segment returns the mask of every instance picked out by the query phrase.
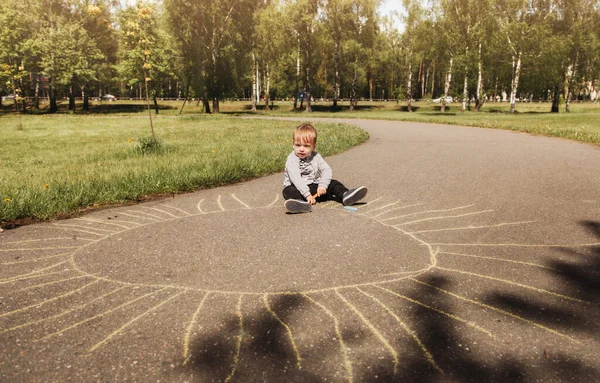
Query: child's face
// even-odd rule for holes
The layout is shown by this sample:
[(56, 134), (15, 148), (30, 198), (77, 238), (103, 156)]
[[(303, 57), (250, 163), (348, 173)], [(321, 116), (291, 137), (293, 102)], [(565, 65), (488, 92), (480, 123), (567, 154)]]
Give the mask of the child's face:
[(294, 143), (294, 151), (297, 157), (301, 159), (305, 159), (305, 158), (309, 157), (315, 148), (314, 144), (310, 142), (301, 140), (300, 139), (296, 139)]

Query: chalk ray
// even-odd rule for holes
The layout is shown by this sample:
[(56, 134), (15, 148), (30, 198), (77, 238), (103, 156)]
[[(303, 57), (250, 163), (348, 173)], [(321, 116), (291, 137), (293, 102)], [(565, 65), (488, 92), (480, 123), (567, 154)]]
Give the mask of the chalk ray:
[(0, 335), (1, 334), (17, 330), (26, 327), (34, 325), (57, 318), (62, 317), (74, 311), (82, 309), (91, 304), (97, 301), (115, 293), (125, 288), (126, 287), (122, 286), (108, 293), (102, 295), (89, 301), (82, 305), (75, 307), (52, 316), (43, 318), (35, 321), (23, 323), (24, 324), (19, 325), (0, 331)]
[(277, 192), (275, 198), (269, 205), (265, 206), (268, 207), (273, 207), (279, 200), (279, 195)]
[(163, 207), (169, 208), (180, 212), (184, 214), (186, 216), (192, 216), (192, 214), (184, 210), (174, 206), (168, 205), (164, 205)]
[(475, 226), (471, 225), (463, 227), (458, 227), (446, 228), (426, 230), (412, 231), (413, 234), (418, 234), (434, 232), (450, 231), (463, 230), (472, 230), (488, 228), (495, 228), (504, 226), (517, 225), (533, 223), (537, 221), (522, 221), (520, 222), (514, 222), (502, 223), (493, 225), (489, 225)]
[(433, 217), (421, 219), (413, 221), (405, 222), (397, 224), (394, 226), (399, 226), (412, 224), (426, 221), (437, 220), (454, 218), (458, 218), (468, 216), (486, 213), (491, 212), (493, 212), (493, 210), (483, 210), (485, 211), (480, 211), (471, 213), (467, 213), (458, 215), (448, 216)]
[(26, 279), (33, 277), (37, 277), (46, 275), (50, 275), (48, 274), (42, 274), (46, 271), (67, 263), (67, 261), (63, 261), (56, 264), (40, 269), (35, 270), (31, 272), (17, 276), (12, 277), (5, 279), (0, 279), (0, 285), (3, 284), (14, 282), (19, 280)]
[(201, 205), (204, 200), (205, 199), (201, 199), (196, 206), (197, 210), (202, 214), (207, 214), (202, 210)]
[[(133, 218), (144, 219), (153, 222), (159, 222), (163, 220), (158, 217), (150, 214), (149, 214), (138, 211), (130, 211), (126, 212), (123, 212), (119, 214), (122, 215), (128, 216)], [(132, 214), (135, 213), (137, 214)], [(140, 214), (142, 215), (137, 215)]]
[(17, 290), (13, 290), (5, 294), (8, 295), (13, 294), (19, 292), (30, 290), (37, 288), (48, 286), (53, 284), (62, 283), (72, 280), (85, 278), (89, 278), (92, 276), (86, 275), (80, 275), (82, 276), (77, 276), (69, 278), (48, 282), (36, 285), (31, 286)]
[(372, 216), (370, 216), (370, 218), (375, 219), (375, 218), (397, 210), (404, 209), (411, 207), (413, 207), (423, 205), (423, 203), (419, 203), (415, 204), (407, 205), (391, 209), (380, 213)]
[(47, 335), (35, 341), (38, 342), (63, 333), (67, 331), (91, 321), (109, 314), (138, 301), (154, 294), (157, 294), (169, 288), (167, 287), (161, 289), (150, 292), (134, 299), (126, 302), (118, 306), (111, 309), (105, 311), (101, 313), (85, 319), (79, 322), (73, 324), (53, 333)]
[(234, 199), (242, 205), (247, 209), (251, 209), (251, 207), (245, 203), (240, 199), (232, 193), (231, 196)]
[(88, 230), (83, 230), (88, 228), (85, 227), (76, 225), (62, 224), (51, 224), (54, 226), (49, 226), (48, 228), (60, 229), (61, 230), (66, 230), (85, 233), (94, 235), (99, 236), (103, 238), (108, 238), (108, 235)]
[[(368, 215), (376, 211), (378, 211), (397, 204), (401, 202), (400, 201), (399, 199), (398, 201), (376, 208), (361, 213), (361, 215)], [(375, 201), (371, 202), (372, 203)]]
[(447, 209), (431, 210), (417, 212), (404, 215), (382, 219), (379, 221), (386, 221), (413, 216), (423, 214), (435, 213), (452, 211), (464, 209), (475, 206), (474, 204), (470, 204), (472, 205), (467, 205), (454, 208)]
[(392, 355), (394, 368), (393, 367), (394, 375), (398, 374), (397, 373), (398, 365), (399, 361), (397, 352), (389, 343), (385, 338), (365, 316), (350, 302), (340, 293), (338, 289), (334, 289), (335, 293), (361, 320), (367, 327)]
[(206, 292), (194, 314), (193, 315), (189, 325), (188, 326), (184, 338), (183, 351), (183, 355), (184, 361), (183, 365), (186, 365), (189, 361), (191, 357), (190, 350), (190, 343), (191, 339), (192, 329), (196, 324), (197, 320), (196, 320), (202, 308), (205, 301), (210, 294), (210, 292)]
[[(56, 224), (56, 223), (53, 225), (60, 227), (64, 227), (82, 229), (92, 230), (92, 234), (94, 229), (95, 230), (100, 232), (111, 233), (115, 233), (115, 231), (113, 230), (102, 229), (94, 227), (90, 227), (86, 225), (82, 225), (64, 224)], [(107, 234), (97, 233), (100, 234), (105, 235)]]
[(336, 335), (338, 341), (340, 345), (340, 350), (344, 361), (344, 365), (346, 372), (348, 376), (348, 382), (352, 383), (353, 379), (353, 371), (352, 364), (349, 358), (348, 353), (348, 349), (343, 339), (340, 329), (339, 325), (339, 321), (335, 315), (325, 306), (315, 300), (305, 293), (300, 294), (308, 300), (323, 310), (327, 315), (331, 317), (334, 322), (334, 328)]
[(81, 287), (64, 294), (59, 295), (49, 299), (44, 300), (38, 303), (24, 307), (19, 309), (4, 313), (0, 314), (0, 317), (4, 317), (7, 316), (26, 311), (31, 309), (40, 307), (46, 304), (72, 295), (82, 290), (86, 289), (86, 288), (99, 282), (99, 280), (95, 280)]
[(546, 266), (534, 263), (519, 261), (512, 260), (494, 257), (487, 256), (483, 256), (468, 254), (452, 252), (440, 251), (439, 254), (444, 254), (460, 256), (465, 257), (469, 257), (478, 258), (496, 261), (502, 262), (506, 262), (519, 264), (536, 267), (546, 269), (552, 270), (556, 270), (556, 269)]
[(237, 337), (235, 355), (231, 366), (232, 370), (225, 380), (225, 382), (229, 382), (233, 377), (237, 369), (238, 364), (241, 351), (241, 346), (243, 338), (244, 330), (244, 324), (242, 310), (242, 302), (243, 294), (240, 294), (237, 305), (236, 312), (237, 317), (238, 315), (239, 325), (240, 329)]
[(512, 285), (542, 293), (553, 295), (553, 296), (581, 303), (589, 304), (589, 302), (572, 297), (564, 295), (547, 290), (542, 289), (512, 281), (504, 279), (480, 274), (472, 273), (471, 272), (454, 269), (439, 267), (438, 265), (437, 269), (441, 270), (473, 276), (496, 281)]
[(393, 291), (378, 285), (379, 284), (370, 284), (388, 293), (405, 300), (418, 305), (427, 309), (438, 313), (456, 321), (463, 323), (487, 335), (491, 338), (495, 339), (496, 337), (489, 331), (476, 324), (475, 322), (466, 320), (448, 312), (439, 309), (425, 304), (419, 301), (410, 298), (406, 296)]
[[(172, 218), (179, 218), (179, 217), (169, 212), (159, 209), (155, 207), (150, 207), (140, 206), (140, 208), (157, 211), (158, 212), (167, 215)], [(158, 217), (156, 218), (161, 218), (162, 220), (162, 217)]]
[(263, 301), (267, 310), (275, 320), (276, 320), (285, 328), (296, 358), (296, 365), (298, 369), (302, 369), (302, 358), (296, 345), (293, 334), (291, 330), (287, 324), (282, 321), (279, 317), (271, 308), (269, 303), (267, 294), (263, 294)]
[(123, 330), (131, 325), (143, 317), (156, 310), (160, 307), (169, 302), (178, 296), (186, 292), (189, 289), (185, 289), (177, 293), (168, 298), (141, 314), (132, 319), (116, 330), (110, 334), (104, 339), (92, 347), (90, 348), (88, 352), (94, 352), (108, 342), (113, 338), (123, 332)]
[(573, 338), (567, 335), (530, 320), (509, 312), (493, 306), (477, 301), (462, 296), (440, 288), (425, 282), (420, 281), (414, 278), (409, 278), (409, 280), (424, 285), (428, 286), (436, 290), (464, 301), (489, 309), (514, 318), (539, 328), (558, 336), (563, 337), (577, 344), (581, 344), (582, 343)]
[(377, 303), (391, 315), (398, 323), (402, 328), (415, 342), (424, 354), (429, 363), (437, 370), (443, 374), (444, 372), (437, 364), (433, 356), (422, 342), (416, 333), (406, 324), (401, 320), (399, 316), (395, 313), (388, 307), (374, 296), (368, 293), (357, 287), (358, 290), (366, 296)]
[(4, 242), (0, 243), (0, 247), (1, 246), (8, 244), (19, 244), (35, 242), (57, 241), (68, 240), (91, 240), (89, 239), (80, 238), (64, 237), (56, 237), (58, 238), (53, 238), (37, 239), (18, 241)]
[[(97, 223), (105, 225), (114, 226), (120, 227), (126, 230), (132, 229), (131, 228), (131, 227), (121, 224), (124, 223), (130, 223), (134, 224), (133, 222), (123, 221), (119, 221), (119, 223), (114, 222), (110, 222), (97, 219), (87, 218), (76, 218), (76, 220), (80, 220), (81, 221)], [(112, 232), (117, 233), (122, 232), (122, 230), (121, 230), (117, 230)], [(136, 223), (134, 223), (138, 225), (140, 224)]]

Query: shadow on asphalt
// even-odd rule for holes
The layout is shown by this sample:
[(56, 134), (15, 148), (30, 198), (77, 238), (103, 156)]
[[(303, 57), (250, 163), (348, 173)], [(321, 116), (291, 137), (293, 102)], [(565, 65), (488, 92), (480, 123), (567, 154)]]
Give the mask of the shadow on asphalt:
[[(431, 353), (439, 369), (435, 368), (422, 354), (413, 353), (399, 359), (398, 371), (394, 374), (387, 359), (369, 367), (368, 371), (357, 364), (353, 372), (354, 381), (369, 382), (414, 382), (437, 381), (475, 382), (584, 381), (591, 381), (598, 377), (599, 371), (580, 362), (576, 356), (549, 350), (547, 355), (544, 345), (537, 345), (538, 354), (528, 360), (515, 353), (479, 355), (464, 347), (473, 341), (459, 332), (453, 319), (418, 305), (412, 308), (419, 319), (415, 334)], [(596, 318), (600, 315), (597, 303), (600, 290), (600, 246), (591, 248), (592, 257), (570, 249), (559, 249), (577, 261), (569, 262), (554, 260), (548, 263), (565, 294), (590, 302), (589, 309), (577, 312), (568, 304), (555, 303), (554, 307), (536, 300), (498, 291), (488, 294), (482, 302), (533, 322), (563, 331), (587, 334), (593, 339), (599, 331)], [(301, 305), (311, 305), (304, 296), (291, 294), (273, 297), (271, 307), (281, 320), (258, 313), (244, 319), (244, 353), (247, 364), (239, 366), (231, 381), (265, 381), (310, 382), (323, 381), (324, 377), (296, 367), (295, 358), (284, 323), (294, 322), (292, 317)], [(231, 373), (236, 351), (234, 337), (239, 331), (239, 319), (233, 314), (219, 333), (193, 341), (191, 362), (185, 367), (187, 371), (208, 381), (225, 381)], [(417, 297), (429, 297), (440, 311), (454, 313), (453, 303), (443, 292), (420, 285), (415, 291)], [(367, 340), (357, 324), (355, 328), (345, 329), (342, 335), (350, 349), (360, 348)], [(453, 281), (439, 275), (419, 280), (442, 290), (453, 291)], [(339, 348), (326, 347), (318, 351), (323, 361), (339, 360)], [(600, 222), (587, 221), (580, 223), (600, 240)], [(390, 343), (393, 348), (400, 351), (406, 348), (406, 343)], [(343, 374), (336, 379), (344, 380)], [(522, 346), (515, 344), (515, 350)]]

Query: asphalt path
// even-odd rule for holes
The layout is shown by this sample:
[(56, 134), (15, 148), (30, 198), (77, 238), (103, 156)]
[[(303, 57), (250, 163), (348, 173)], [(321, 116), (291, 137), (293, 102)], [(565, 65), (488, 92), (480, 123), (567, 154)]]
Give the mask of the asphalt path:
[(352, 212), (333, 202), (318, 204), (310, 214), (286, 215), (281, 194), (283, 173), (244, 183), (131, 206), (93, 212), (78, 218), (25, 226), (0, 234), (0, 382), (222, 382), (381, 382), (600, 381), (600, 149), (564, 140), (502, 131), (417, 123), (351, 120), (371, 134), (369, 142), (327, 159), (337, 179), (349, 186), (367, 185), (368, 197)]

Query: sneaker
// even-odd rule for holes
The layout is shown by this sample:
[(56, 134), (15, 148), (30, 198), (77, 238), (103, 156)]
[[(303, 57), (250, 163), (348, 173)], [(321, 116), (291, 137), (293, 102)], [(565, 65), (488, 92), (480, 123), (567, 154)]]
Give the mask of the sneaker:
[(285, 201), (285, 208), (291, 213), (307, 213), (312, 211), (312, 208), (310, 204), (306, 201), (298, 200), (294, 199), (290, 199)]
[(348, 206), (352, 205), (361, 200), (366, 196), (367, 192), (368, 191), (366, 187), (362, 186), (359, 187), (354, 189), (349, 190), (343, 195), (342, 199), (342, 203), (344, 206)]

